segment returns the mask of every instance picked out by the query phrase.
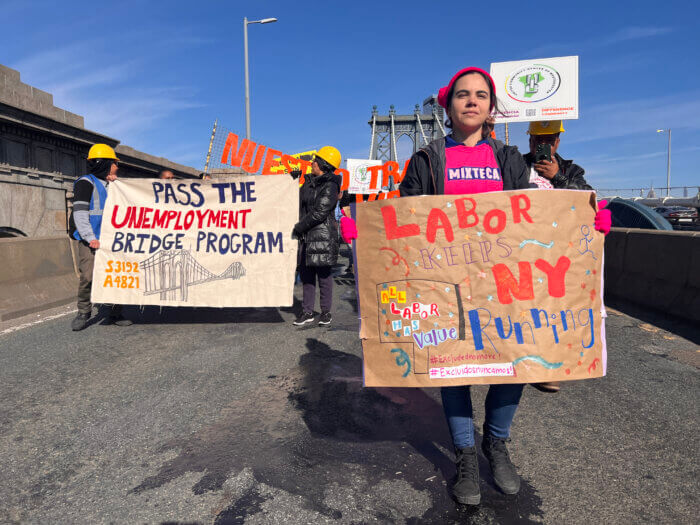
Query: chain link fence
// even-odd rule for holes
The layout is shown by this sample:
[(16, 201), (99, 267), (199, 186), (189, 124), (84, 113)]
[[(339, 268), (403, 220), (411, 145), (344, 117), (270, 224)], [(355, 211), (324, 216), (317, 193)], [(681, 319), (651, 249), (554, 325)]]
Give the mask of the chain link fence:
[[(205, 173), (209, 176), (223, 176), (229, 174), (239, 174), (244, 172), (239, 167), (233, 168), (227, 160), (222, 163), (222, 158), (227, 140), (230, 130), (225, 127), (220, 125), (217, 120), (213, 128), (205, 166)], [(242, 136), (238, 136), (238, 142), (235, 146), (236, 150), (241, 146), (240, 142), (245, 138)], [(228, 155), (230, 159), (231, 152), (229, 150)]]

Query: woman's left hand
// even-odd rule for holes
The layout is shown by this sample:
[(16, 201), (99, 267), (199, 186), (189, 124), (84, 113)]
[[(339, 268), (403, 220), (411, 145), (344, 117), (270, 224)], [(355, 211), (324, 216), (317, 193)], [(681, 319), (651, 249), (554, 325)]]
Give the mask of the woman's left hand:
[(594, 229), (601, 232), (606, 236), (610, 231), (612, 223), (611, 218), (611, 214), (610, 210), (604, 208), (608, 205), (607, 199), (599, 202), (599, 209), (595, 216), (594, 223)]
[(351, 217), (342, 216), (340, 220), (340, 227), (341, 235), (345, 243), (349, 244), (353, 243), (351, 242), (358, 237), (358, 232), (355, 221)]

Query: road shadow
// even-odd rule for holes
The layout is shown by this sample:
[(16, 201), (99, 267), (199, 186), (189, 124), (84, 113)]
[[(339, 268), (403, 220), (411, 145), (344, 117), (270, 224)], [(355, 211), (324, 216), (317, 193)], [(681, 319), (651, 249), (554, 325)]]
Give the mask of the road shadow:
[[(307, 352), (300, 357), (299, 366), (284, 376), (269, 376), (267, 381), (223, 408), (218, 419), (193, 434), (167, 441), (158, 452), (178, 451), (175, 457), (163, 463), (157, 471), (128, 492), (138, 494), (164, 485), (188, 473), (203, 473), (191, 490), (196, 494), (225, 489), (226, 480), (248, 468), (253, 472), (254, 483), (243, 492), (231, 497), (231, 503), (218, 511), (215, 523), (244, 523), (246, 516), (256, 515), (270, 495), (259, 490), (258, 483), (304, 497), (305, 505), (332, 520), (341, 518), (339, 510), (328, 498), (329, 490), (359, 498), (381, 486), (402, 486), (395, 483), (409, 483), (409, 494), (430, 494), (430, 505), (418, 516), (405, 516), (408, 523), (532, 523), (528, 518), (541, 515), (539, 499), (525, 480), (519, 496), (506, 496), (493, 489), (487, 466), (482, 457), (482, 506), (463, 507), (452, 502), (443, 480), (451, 481), (455, 474), (450, 438), (436, 391), (392, 388), (363, 388), (362, 383), (362, 361), (360, 357), (333, 349), (316, 339), (307, 338)], [(376, 521), (393, 522), (376, 494), (362, 503), (363, 509), (371, 511)]]
[(408, 443), (447, 477), (453, 473), (454, 467), (452, 460), (439, 450), (435, 443), (448, 450), (452, 449), (440, 404), (420, 389), (392, 388), (363, 388), (362, 383), (362, 360), (358, 356), (335, 350), (315, 339), (307, 339), (307, 353), (301, 356), (299, 365), (303, 376), (301, 384), (288, 397), (299, 412), (312, 435), (340, 441), (358, 442), (389, 441)]
[(605, 297), (605, 305), (621, 312), (626, 315), (630, 316), (684, 338), (692, 342), (697, 345), (700, 345), (700, 324), (672, 316), (665, 312), (653, 310), (647, 307), (641, 307), (623, 299)]
[(123, 315), (137, 324), (196, 324), (219, 323), (283, 323), (284, 321), (277, 308), (262, 307), (258, 308), (226, 308), (192, 307), (124, 306)]
[[(83, 330), (91, 327), (96, 324), (105, 325), (110, 325), (112, 324), (109, 318), (112, 313), (112, 309), (111, 305), (97, 304), (99, 305), (94, 305), (91, 313), (94, 312), (85, 325)], [(127, 317), (133, 320), (136, 316), (137, 313), (131, 312)], [(126, 312), (128, 307), (122, 307), (122, 313)]]
[[(393, 456), (397, 463), (387, 465), (387, 472), (399, 469), (403, 458), (398, 452), (401, 444), (408, 444), (417, 453), (427, 460), (447, 483), (448, 490), (442, 484), (426, 483), (425, 473), (419, 469), (401, 472), (418, 489), (430, 488), (433, 493), (434, 507), (420, 519), (420, 523), (475, 523), (492, 522), (505, 524), (518, 523), (535, 523), (528, 516), (542, 516), (541, 501), (532, 486), (524, 479), (519, 495), (507, 496), (496, 489), (486, 458), (479, 454), (482, 494), (481, 506), (460, 505), (452, 501), (449, 490), (456, 478), (452, 443), (443, 413), (441, 402), (437, 400), (437, 389), (399, 388), (366, 388), (362, 386), (362, 359), (357, 356), (332, 349), (326, 344), (314, 339), (307, 339), (307, 353), (300, 357), (300, 366), (303, 376), (301, 384), (288, 396), (298, 410), (312, 435), (345, 444), (366, 443), (379, 443), (385, 456), (387, 443), (398, 450)], [(369, 453), (366, 463), (377, 462)], [(481, 435), (476, 431), (477, 445), (480, 446)]]

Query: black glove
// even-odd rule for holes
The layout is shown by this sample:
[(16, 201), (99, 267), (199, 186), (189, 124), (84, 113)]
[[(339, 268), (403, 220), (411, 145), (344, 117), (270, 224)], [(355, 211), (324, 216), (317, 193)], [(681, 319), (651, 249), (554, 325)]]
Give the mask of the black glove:
[(297, 179), (301, 177), (302, 173), (302, 171), (298, 169), (297, 169), (290, 171), (290, 175), (293, 179)]
[(292, 237), (295, 238), (300, 239), (302, 234), (299, 229), (298, 224), (294, 226), (292, 233)]

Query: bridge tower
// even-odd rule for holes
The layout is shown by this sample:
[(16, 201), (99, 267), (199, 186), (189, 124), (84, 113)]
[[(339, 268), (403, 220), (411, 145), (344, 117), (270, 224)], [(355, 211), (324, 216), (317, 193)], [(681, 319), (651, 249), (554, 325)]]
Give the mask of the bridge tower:
[(446, 135), (443, 123), (444, 117), (444, 109), (437, 104), (437, 95), (432, 95), (423, 101), (422, 109), (417, 103), (412, 115), (397, 115), (394, 106), (390, 106), (389, 115), (383, 116), (378, 114), (377, 105), (373, 106), (371, 118), (368, 123), (371, 127), (371, 144), (368, 159), (397, 161), (396, 143), (403, 135), (407, 135), (413, 143), (413, 154), (433, 140)]

